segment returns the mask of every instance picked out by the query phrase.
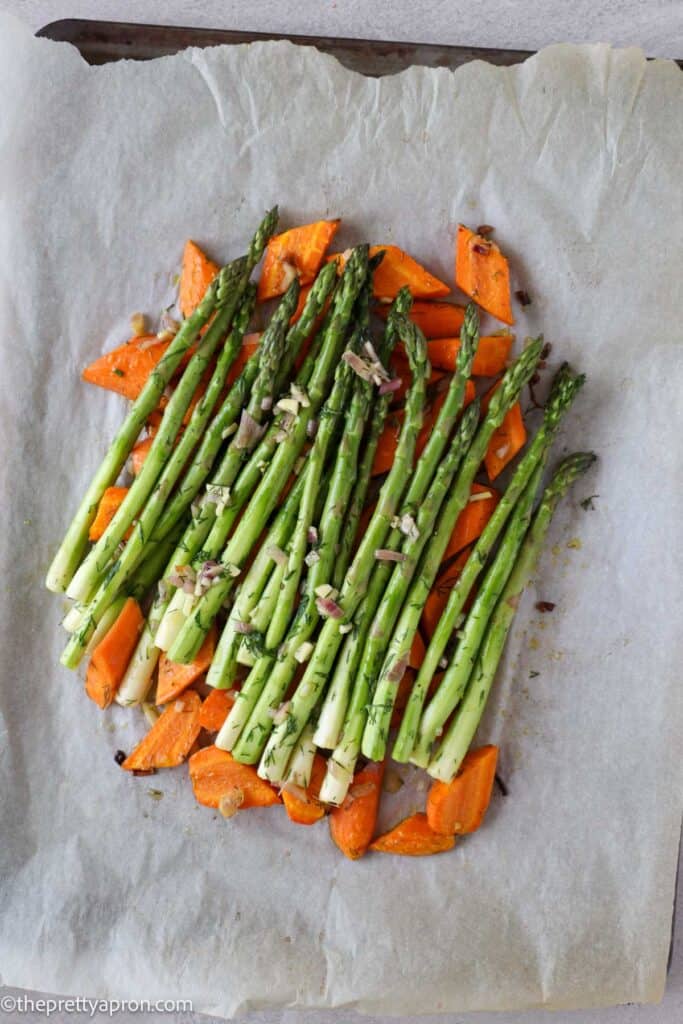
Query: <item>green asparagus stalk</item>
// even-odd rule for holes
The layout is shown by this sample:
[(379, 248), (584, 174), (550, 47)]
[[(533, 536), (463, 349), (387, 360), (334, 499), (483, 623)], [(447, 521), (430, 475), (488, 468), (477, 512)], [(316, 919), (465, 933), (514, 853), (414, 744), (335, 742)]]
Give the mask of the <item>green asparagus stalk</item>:
[[(358, 380), (346, 415), (344, 428), (319, 526), (318, 560), (311, 566), (307, 579), (306, 593), (276, 660), (270, 655), (265, 655), (272, 667), (265, 686), (258, 692), (254, 682), (245, 691), (245, 697), (236, 702), (226, 722), (225, 731), (216, 741), (229, 743), (237, 760), (256, 763), (273, 725), (272, 714), (282, 700), (295, 674), (301, 658), (319, 622), (320, 614), (316, 603), (321, 589), (331, 579), (344, 511), (349, 499), (357, 465), (359, 448), (369, 408), (371, 389), (368, 383)], [(317, 437), (330, 430), (324, 419)], [(265, 678), (262, 665), (258, 671), (258, 681)], [(351, 372), (347, 364), (342, 364), (345, 371)]]
[(320, 424), (304, 470), (306, 480), (298, 517), (291, 544), (287, 566), (280, 593), (280, 597), (267, 631), (265, 645), (268, 650), (275, 650), (284, 638), (291, 618), (304, 568), (304, 561), (309, 543), (309, 533), (314, 524), (315, 507), (320, 488), (320, 483), (329, 448), (336, 430), (338, 418), (342, 415), (351, 387), (351, 379), (353, 372), (348, 364), (340, 361), (335, 374), (335, 383), (328, 399), (321, 411)]
[[(339, 543), (339, 554), (332, 583), (337, 590), (343, 583), (344, 572), (351, 559), (351, 555), (357, 536), (359, 523), (365, 504), (372, 475), (372, 470), (378, 445), (392, 397), (391, 392), (377, 398), (373, 405), (371, 417), (364, 440), (362, 457), (359, 466), (352, 496), (344, 522)], [(379, 350), (380, 360), (386, 365), (393, 349), (397, 338), (396, 321), (397, 316), (406, 316), (412, 303), (412, 296), (405, 286), (399, 292), (390, 310), (382, 344)]]
[[(308, 426), (316, 414), (329, 388), (331, 374), (339, 356), (355, 301), (366, 275), (368, 258), (368, 246), (358, 246), (352, 253), (346, 263), (342, 280), (335, 294), (327, 336), (310, 381), (308, 390), (309, 406), (301, 408), (288, 435), (279, 446), (222, 556), (223, 562), (239, 567), (243, 565), (273, 509), (306, 443)], [(227, 575), (201, 597), (184, 623), (169, 652), (170, 659), (182, 663), (190, 662), (196, 654), (212, 622), (234, 586), (234, 578)], [(227, 535), (222, 523), (216, 534), (224, 540)], [(236, 496), (233, 492), (230, 507), (235, 517)]]
[[(316, 668), (307, 670), (291, 702), (285, 721), (277, 727), (266, 748), (259, 766), (259, 773), (271, 781), (281, 779), (286, 770), (286, 765), (291, 747), (290, 738), (300, 733), (326, 682), (339, 646), (338, 620), (335, 629), (330, 629), (326, 639), (324, 627), (311, 663)], [(515, 363), (509, 368), (492, 398), (485, 418), (477, 432), (459, 472), (455, 487), (461, 509), (467, 500), (472, 481), (485, 454), (491, 436), (500, 424), (510, 406), (516, 401), (522, 388), (531, 377), (540, 357), (542, 340), (531, 341)], [(367, 586), (367, 576), (361, 589), (357, 590), (358, 598), (351, 612), (352, 616)], [(413, 479), (431, 475), (425, 470), (421, 470), (421, 459)], [(343, 586), (348, 586), (350, 576), (353, 587), (353, 570), (358, 562), (358, 554)], [(374, 517), (359, 549), (359, 555), (371, 532)], [(389, 478), (397, 466), (398, 451)], [(409, 334), (403, 338), (407, 348)]]
[(183, 324), (164, 355), (155, 368), (138, 398), (133, 405), (93, 479), (49, 569), (46, 580), (46, 587), (54, 592), (64, 592), (71, 581), (88, 543), (88, 533), (104, 491), (116, 480), (149, 415), (158, 403), (175, 370), (215, 308), (219, 282), (215, 280), (194, 313)]
[[(271, 652), (264, 652), (243, 686), (238, 700), (216, 741), (218, 745), (231, 750), (239, 739), (248, 719), (252, 761), (256, 760), (266, 739), (272, 722), (271, 715), (294, 676), (308, 640), (317, 625), (316, 589), (330, 578), (351, 483), (355, 477), (360, 443), (371, 397), (371, 388), (367, 382), (358, 379), (346, 416), (329, 486), (324, 489), (322, 507), (315, 509), (315, 518), (319, 523), (317, 557), (308, 574), (305, 594), (285, 642), (277, 653), (277, 661)], [(369, 321), (369, 304), (374, 260), (368, 263), (368, 282), (358, 298), (359, 325), (348, 346), (354, 352)], [(329, 448), (334, 420), (324, 420), (316, 440)], [(337, 372), (343, 374), (350, 372), (348, 365), (343, 362)], [(306, 487), (315, 483), (306, 476)], [(267, 681), (266, 693), (262, 692)]]
[(410, 760), (424, 768), (428, 765), (432, 746), (450, 715), (461, 699), (494, 607), (501, 594), (528, 529), (543, 468), (539, 462), (531, 475), (529, 481), (515, 506), (495, 557), (485, 576), (480, 589), (459, 635), (459, 641), (452, 659), (435, 695), (425, 709), (419, 725), (416, 744)]
[[(284, 415), (277, 417), (245, 466), (231, 491), (230, 506), (223, 511), (223, 532), (227, 535), (258, 484), (279, 442)], [(331, 263), (317, 277), (308, 295), (301, 317), (287, 335), (287, 350), (278, 378), (278, 391), (286, 381), (303, 343), (310, 332), (313, 321), (321, 310), (336, 281), (336, 267)], [(195, 560), (210, 534), (216, 521), (216, 504), (209, 503), (201, 506), (184, 533), (170, 562), (165, 576), (172, 574), (177, 564), (190, 564)], [(303, 390), (308, 386), (329, 329), (332, 318), (329, 311), (323, 325), (313, 340), (295, 382)], [(222, 462), (212, 477), (211, 486), (226, 487), (226, 467)]]
[[(125, 584), (138, 562), (162, 512), (167, 499), (191, 452), (200, 437), (211, 410), (210, 402), (202, 400), (197, 405), (182, 439), (168, 459), (155, 488), (136, 523), (132, 535), (115, 563), (110, 569), (85, 613), (82, 626), (73, 634), (62, 656), (62, 663), (67, 667), (77, 667), (88, 639), (104, 611)], [(275, 370), (284, 339), (284, 328), (272, 332), (264, 342), (261, 357), (262, 368), (255, 382), (248, 409), (254, 419), (264, 416), (260, 406), (273, 384)], [(240, 319), (239, 329), (243, 332), (250, 316), (253, 295), (248, 291), (247, 304)], [(296, 302), (296, 292), (288, 296), (285, 312)], [(239, 446), (239, 430), (230, 446)], [(220, 388), (215, 387), (214, 402)], [(171, 409), (172, 398), (166, 413)], [(211, 333), (211, 327), (205, 337)]]
[[(220, 411), (204, 437), (191, 466), (168, 505), (155, 531), (154, 538), (164, 537), (187, 509), (209, 474), (227, 433), (235, 422), (246, 403), (259, 370), (261, 352), (260, 347), (248, 361), (238, 380), (234, 383)], [(278, 370), (275, 392), (279, 393), (290, 375), (295, 361), (336, 281), (335, 265), (329, 264), (320, 273), (309, 293), (301, 315), (295, 324), (288, 330), (283, 358)], [(213, 479), (214, 484), (225, 486), (220, 479)], [(267, 457), (261, 445), (261, 461)], [(203, 527), (209, 535), (205, 517)], [(197, 543), (197, 550), (203, 542), (203, 538)], [(221, 467), (221, 474), (226, 467)]]
[[(348, 713), (340, 745), (355, 764), (366, 720), (378, 715), (377, 703), (372, 698), (375, 681), (395, 623), (406, 596), (423, 550), (428, 544), (430, 549), (447, 529), (449, 537), (456, 519), (447, 496), (458, 468), (468, 449), (475, 431), (479, 415), (479, 406), (476, 399), (466, 410), (450, 446), (438, 467), (432, 484), (418, 513), (415, 534), (407, 538), (402, 549), (403, 560), (394, 566), (368, 631)], [(454, 487), (450, 494), (456, 494), (458, 490)], [(436, 537), (430, 539), (436, 527)]]
[[(225, 687), (229, 686), (234, 674), (241, 637), (235, 635), (234, 622), (246, 621), (265, 584), (262, 580), (265, 567), (255, 566), (260, 556), (257, 555), (249, 587), (244, 586), (240, 591), (246, 595), (257, 594), (252, 602), (239, 596), (219, 642), (207, 679), (209, 685)], [(351, 547), (356, 534), (356, 525), (348, 526), (349, 515), (353, 514), (357, 520), (363, 507), (377, 444), (391, 397), (387, 395), (378, 398), (374, 404), (371, 423), (365, 443), (364, 455), (356, 477), (352, 502), (357, 504), (355, 509), (350, 508), (344, 523), (345, 536), (339, 542), (337, 567), (347, 565), (350, 560)], [(407, 289), (402, 289), (392, 306), (386, 327), (382, 349), (382, 358), (386, 359), (393, 348), (396, 335), (394, 320), (395, 313), (408, 311), (412, 300)], [(339, 478), (345, 481), (347, 475), (352, 475), (352, 470), (343, 468), (338, 473), (330, 491), (333, 503), (341, 486)], [(320, 544), (336, 548), (337, 540), (331, 540), (331, 530), (325, 530)], [(339, 530), (342, 522), (337, 518), (334, 527), (335, 532)], [(230, 734), (236, 743), (239, 732), (235, 730)], [(345, 459), (348, 448), (347, 443), (341, 454)], [(252, 702), (248, 713), (254, 708)], [(246, 714), (246, 708), (239, 711)], [(261, 589), (256, 594), (260, 582)]]
[[(221, 484), (213, 483), (208, 486), (202, 502), (202, 516), (194, 519), (189, 530), (204, 528), (205, 523), (212, 522), (212, 532), (230, 501), (230, 489), (242, 466), (251, 456), (259, 438), (253, 429), (267, 418), (274, 401), (275, 383), (285, 346), (287, 325), (296, 306), (300, 286), (295, 278), (285, 293), (270, 321), (261, 341), (259, 368), (246, 409), (242, 413), (239, 430), (232, 437), (216, 475)], [(185, 619), (184, 608), (192, 603), (192, 597), (180, 591), (171, 602), (158, 631), (155, 642), (164, 651), (170, 647)], [(193, 564), (195, 572), (199, 572), (204, 562), (215, 560), (221, 549), (208, 543), (206, 548), (196, 553)], [(253, 426), (251, 438), (242, 430), (242, 426), (249, 423)], [(187, 564), (189, 552), (179, 564)], [(180, 543), (187, 543), (187, 532)]]
[[(352, 632), (346, 639), (322, 706), (315, 735), (317, 745), (324, 749), (337, 747), (346, 712), (351, 689), (358, 675), (358, 669), (372, 619), (380, 603), (393, 569), (392, 563), (378, 563), (373, 570), (367, 594), (364, 599)], [(408, 533), (414, 524), (414, 517), (425, 496), (435, 468), (439, 463), (462, 407), (466, 384), (479, 341), (477, 308), (471, 303), (466, 312), (454, 375), (449, 386), (449, 391), (426, 447), (419, 460), (403, 505), (400, 519)], [(404, 531), (395, 525), (385, 545), (391, 550), (397, 550), (404, 541)], [(394, 327), (403, 322), (403, 330), (415, 331), (395, 313)], [(333, 771), (330, 775), (330, 786), (336, 790), (340, 776)]]
[[(148, 496), (164, 464), (182, 421), (183, 416), (204, 370), (233, 315), (248, 283), (252, 269), (259, 260), (277, 221), (276, 208), (264, 218), (253, 238), (246, 257), (222, 269), (218, 275), (215, 293), (209, 289), (205, 298), (187, 322), (191, 323), (207, 302), (209, 306), (206, 316), (198, 318), (200, 328), (216, 307), (220, 324), (211, 326), (200, 342), (166, 408), (160, 429), (155, 438), (143, 468), (104, 534), (89, 554), (68, 586), (67, 593), (75, 600), (89, 600), (98, 581), (99, 575), (110, 563), (117, 547)], [(157, 371), (174, 348), (174, 342), (158, 366)], [(190, 342), (196, 337), (197, 331), (193, 331)], [(178, 334), (184, 334), (184, 323)]]
[[(407, 703), (391, 757), (400, 762), (408, 762), (415, 743), (418, 725), (429, 686), (449, 643), (466, 601), (485, 565), (515, 505), (537, 465), (545, 463), (563, 417), (573, 402), (585, 379), (583, 375), (576, 375), (565, 363), (555, 376), (541, 425), (527, 451), (522, 458), (504, 494), (469, 557), (452, 591), (427, 650)], [(409, 640), (406, 632), (404, 648)]]
[(597, 457), (592, 453), (576, 453), (565, 459), (560, 465), (543, 495), (537, 511), (490, 619), (483, 642), (472, 670), (462, 703), (446, 735), (428, 766), (429, 775), (448, 783), (455, 777), (469, 748), (484, 711), (512, 622), (522, 594), (533, 574), (552, 518), (559, 502), (572, 484), (592, 466)]
[(276, 727), (264, 751), (258, 772), (271, 780), (284, 778), (290, 754), (324, 688), (344, 634), (339, 629), (348, 625), (365, 593), (375, 562), (375, 551), (382, 547), (398, 510), (406, 480), (410, 477), (417, 438), (422, 422), (426, 385), (430, 370), (424, 338), (419, 332), (406, 332), (404, 342), (412, 376), (412, 382), (406, 399), (405, 414), (393, 464), (383, 484), (375, 510), (343, 582), (338, 604), (339, 612), (326, 620), (319, 635), (314, 651), (290, 704), (285, 719)]

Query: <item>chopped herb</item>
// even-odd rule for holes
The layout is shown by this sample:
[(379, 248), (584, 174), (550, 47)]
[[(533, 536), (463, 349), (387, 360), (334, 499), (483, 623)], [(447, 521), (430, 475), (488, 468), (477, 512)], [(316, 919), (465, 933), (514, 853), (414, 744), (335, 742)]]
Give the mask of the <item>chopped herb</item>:
[(125, 376), (125, 372), (121, 369), (118, 367), (114, 367), (113, 372), (114, 374), (120, 377), (124, 377)]
[(598, 494), (594, 494), (587, 497), (580, 502), (580, 506), (586, 511), (591, 510), (595, 510), (595, 506), (592, 501), (600, 496)]
[(531, 670), (529, 673), (529, 679), (532, 679), (537, 677), (541, 674), (539, 672), (535, 670)]
[(122, 765), (125, 760), (126, 760), (126, 756), (125, 752), (119, 749), (115, 752), (114, 759), (118, 765)]
[(147, 790), (147, 794), (154, 800), (158, 800), (162, 799), (164, 795), (163, 791), (157, 789), (151, 788)]
[(522, 306), (527, 306), (532, 304), (532, 300), (528, 292), (524, 289), (520, 289), (514, 293), (516, 298)]

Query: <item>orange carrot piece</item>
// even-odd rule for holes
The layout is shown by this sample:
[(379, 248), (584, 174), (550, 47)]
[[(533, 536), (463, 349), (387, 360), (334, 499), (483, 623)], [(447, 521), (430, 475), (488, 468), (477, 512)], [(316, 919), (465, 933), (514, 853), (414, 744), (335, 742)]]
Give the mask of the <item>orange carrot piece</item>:
[(85, 689), (87, 696), (97, 704), (100, 708), (104, 709), (109, 706), (112, 702), (114, 695), (107, 683), (106, 679), (93, 663), (91, 659), (88, 665), (86, 672)]
[(280, 803), (280, 799), (275, 789), (259, 777), (255, 767), (235, 761), (230, 753), (219, 749), (214, 746), (208, 746), (196, 752), (189, 759), (189, 772), (196, 800), (202, 805), (219, 809), (222, 801), (230, 801), (237, 797), (234, 803), (239, 809), (268, 806)]
[(209, 286), (219, 271), (218, 265), (208, 258), (199, 246), (193, 240), (188, 240), (185, 245), (183, 253), (179, 288), (178, 305), (184, 317), (188, 317), (197, 307)]
[(139, 474), (149, 453), (153, 442), (153, 436), (149, 435), (142, 440), (136, 443), (131, 452), (131, 458), (132, 470), (135, 475)]
[(288, 816), (293, 822), (303, 825), (312, 825), (325, 816), (325, 806), (318, 801), (320, 789), (326, 773), (326, 760), (317, 752), (314, 759), (309, 785), (305, 790), (298, 787), (290, 789), (284, 788), (282, 792), (282, 799)]
[(265, 252), (261, 276), (258, 285), (257, 297), (261, 301), (276, 297), (284, 293), (294, 277), (298, 277), (300, 284), (305, 285), (313, 281), (321, 265), (326, 251), (339, 228), (340, 219), (327, 221), (323, 220), (291, 229), (270, 239)]
[[(464, 321), (465, 307), (448, 302), (415, 300), (408, 314), (409, 319), (419, 327), (428, 340), (443, 338), (448, 338), (458, 335)], [(375, 310), (382, 319), (386, 319), (390, 308), (389, 303), (381, 303)]]
[(168, 348), (169, 342), (157, 340), (155, 334), (133, 338), (128, 342), (105, 354), (85, 368), (82, 373), (82, 379), (103, 388), (116, 392), (131, 400), (135, 400), (142, 390), (149, 376)]
[(91, 659), (92, 672), (86, 682), (86, 692), (100, 707), (105, 708), (111, 704), (122, 680), (144, 624), (144, 618), (137, 601), (128, 597), (119, 615), (95, 649)]
[(498, 748), (493, 745), (486, 745), (468, 753), (464, 759), (459, 773), (449, 784), (435, 779), (429, 791), (426, 806), (427, 819), (431, 828), (440, 835), (471, 834), (481, 826), (490, 802), (497, 764)]
[(419, 632), (416, 633), (413, 641), (409, 658), (408, 667), (411, 668), (419, 669), (424, 659), (425, 651), (425, 644)]
[[(442, 297), (450, 293), (450, 287), (430, 273), (420, 264), (399, 247), (394, 245), (377, 245), (369, 247), (370, 258), (383, 250), (384, 257), (373, 278), (373, 295), (378, 298), (393, 299), (404, 285), (408, 287), (413, 297), (425, 299)], [(328, 260), (337, 259), (340, 271), (345, 266), (345, 253), (337, 253), (330, 256)]]
[(453, 835), (443, 835), (434, 831), (429, 824), (425, 813), (417, 813), (401, 821), (395, 828), (376, 839), (370, 846), (371, 851), (408, 856), (424, 856), (449, 851), (455, 844), (455, 839)]
[(500, 426), (491, 437), (484, 462), (489, 480), (493, 481), (525, 445), (527, 438), (527, 433), (522, 414), (521, 406), (518, 401), (508, 412)]
[[(395, 700), (390, 724), (392, 728), (396, 728), (400, 725), (405, 707), (409, 698), (416, 675), (416, 673), (409, 668), (405, 672), (399, 684)], [(422, 648), (424, 651), (424, 645), (422, 642)]]
[(471, 231), (463, 225), (459, 225), (457, 233), (455, 279), (458, 286), (482, 308), (498, 319), (509, 325), (515, 324), (511, 308), (509, 270), (508, 261), (494, 242)]
[(488, 522), (500, 499), (499, 493), (493, 487), (474, 483), (472, 486), (470, 499), (458, 518), (443, 557), (444, 562), (460, 552), (464, 548), (472, 544), (480, 535)]
[[(487, 336), (482, 336), (472, 363), (472, 375), (477, 376), (491, 377), (503, 372), (515, 337), (509, 332)], [(428, 342), (428, 353), (431, 364), (436, 368), (454, 372), (460, 343), (460, 338), (442, 338)]]
[(375, 829), (385, 765), (384, 762), (369, 762), (366, 767), (356, 773), (348, 794), (341, 806), (333, 809), (329, 816), (330, 835), (335, 844), (348, 859), (357, 860), (365, 854), (370, 844)]
[(455, 584), (470, 553), (471, 548), (466, 548), (460, 552), (455, 560), (438, 578), (427, 599), (422, 613), (421, 624), (427, 638), (431, 639), (437, 626), (442, 613), (447, 603), (450, 592)]
[(200, 724), (199, 720), (201, 699), (195, 691), (188, 691), (167, 708), (133, 751), (122, 764), (123, 769), (133, 771), (147, 771), (151, 769), (176, 767), (185, 760), (200, 733)]
[[(99, 503), (96, 516), (89, 529), (89, 540), (94, 541), (99, 540), (106, 530), (127, 495), (129, 488), (113, 486), (106, 489)], [(130, 536), (131, 529), (129, 529), (125, 536)]]
[(201, 647), (193, 661), (187, 664), (173, 663), (164, 652), (159, 659), (158, 680), (156, 699), (157, 704), (165, 704), (174, 699), (197, 680), (208, 668), (213, 658), (215, 650), (217, 632), (215, 622), (206, 635)]
[(231, 691), (212, 689), (202, 704), (199, 717), (200, 726), (210, 732), (218, 732), (222, 726), (235, 701)]

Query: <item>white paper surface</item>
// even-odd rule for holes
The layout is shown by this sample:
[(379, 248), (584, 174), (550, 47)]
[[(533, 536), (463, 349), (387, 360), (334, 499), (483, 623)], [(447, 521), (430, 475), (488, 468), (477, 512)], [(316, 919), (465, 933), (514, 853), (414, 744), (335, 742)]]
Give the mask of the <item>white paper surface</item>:
[[(471, 64), (457, 73), (414, 69), (392, 79), (365, 80), (313, 51), (277, 43), (191, 52), (159, 61), (88, 68), (70, 48), (32, 39), (15, 21), (0, 17), (0, 403), (4, 444), (0, 476), (5, 515), (0, 540), (1, 731), (0, 973), (5, 984), (101, 996), (193, 999), (195, 1008), (225, 1015), (266, 1005), (343, 1006), (391, 1014), (546, 1006), (571, 1007), (658, 999), (663, 992), (681, 814), (681, 392), (682, 80), (675, 65), (604, 47), (553, 47), (516, 69)], [(224, 259), (240, 251), (263, 211), (277, 200), (285, 225), (329, 215), (345, 218), (340, 242), (396, 242), (450, 280), (456, 223), (491, 223), (512, 264), (514, 283), (534, 296), (519, 330), (544, 331), (555, 350), (589, 375), (556, 451), (592, 447), (602, 456), (598, 469), (558, 514), (536, 584), (524, 599), (481, 737), (501, 744), (501, 770), (511, 794), (493, 803), (485, 827), (447, 856), (423, 860), (375, 857), (349, 864), (331, 845), (324, 825), (304, 831), (273, 812), (253, 811), (229, 825), (194, 803), (184, 769), (134, 780), (112, 760), (116, 748), (130, 749), (145, 727), (141, 716), (118, 709), (103, 714), (84, 697), (79, 679), (60, 669), (62, 602), (41, 588), (50, 557), (123, 412), (121, 402), (79, 382), (80, 367), (126, 335), (127, 317), (136, 309), (157, 313), (188, 236)], [(543, 619), (533, 608), (539, 597), (557, 604)], [(595, 512), (580, 509), (579, 499), (598, 492)]]

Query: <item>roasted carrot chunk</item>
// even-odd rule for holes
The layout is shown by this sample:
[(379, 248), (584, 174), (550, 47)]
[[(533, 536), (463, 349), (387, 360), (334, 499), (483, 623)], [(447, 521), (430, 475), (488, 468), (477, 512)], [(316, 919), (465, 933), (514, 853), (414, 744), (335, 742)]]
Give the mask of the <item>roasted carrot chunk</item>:
[(101, 708), (105, 708), (112, 703), (136, 645), (144, 623), (144, 618), (137, 601), (130, 597), (125, 603), (119, 615), (109, 630), (94, 650), (86, 681), (86, 692)]
[(375, 829), (385, 765), (384, 762), (371, 762), (363, 769), (357, 772), (346, 798), (341, 806), (333, 809), (329, 816), (329, 823), (331, 838), (344, 855), (351, 860), (357, 860), (365, 854), (370, 844)]
[(139, 474), (150, 451), (154, 438), (150, 435), (136, 443), (131, 452), (131, 460), (132, 470), (135, 475)]
[(425, 651), (425, 644), (419, 632), (415, 636), (412, 645), (409, 660), (408, 667), (417, 669), (421, 666), (424, 659)]
[(174, 663), (163, 653), (159, 659), (158, 680), (156, 699), (157, 704), (165, 704), (174, 699), (197, 680), (208, 668), (212, 661), (215, 649), (217, 630), (214, 622), (206, 635), (203, 643), (194, 660), (187, 664)]
[(311, 825), (325, 816), (325, 806), (318, 801), (320, 789), (326, 773), (326, 761), (320, 754), (316, 754), (313, 763), (310, 782), (305, 790), (299, 787), (284, 788), (282, 792), (282, 799), (288, 816), (293, 822), (303, 825)]
[[(409, 319), (419, 327), (427, 339), (449, 338), (458, 335), (464, 321), (465, 307), (448, 302), (415, 300), (408, 314)], [(377, 309), (377, 313), (384, 319), (388, 316), (389, 304), (380, 304)]]
[[(127, 495), (129, 488), (113, 486), (106, 489), (99, 504), (96, 516), (89, 529), (89, 540), (94, 541), (99, 540), (106, 530)], [(125, 536), (129, 536), (131, 531), (129, 530)]]
[(435, 631), (442, 613), (446, 606), (450, 592), (455, 584), (470, 553), (471, 548), (465, 548), (438, 578), (433, 587), (426, 601), (422, 615), (421, 624), (427, 638), (431, 639)]
[(151, 769), (176, 767), (185, 760), (197, 738), (200, 730), (199, 718), (201, 703), (199, 695), (194, 691), (187, 691), (166, 709), (138, 745), (122, 764), (124, 770), (137, 771), (147, 771)]
[[(405, 672), (399, 684), (392, 713), (391, 722), (391, 728), (398, 728), (415, 679), (415, 672), (408, 668)], [(420, 637), (420, 641), (424, 652), (424, 645)], [(418, 638), (419, 632), (416, 636)]]
[(235, 761), (230, 753), (219, 749), (214, 746), (209, 746), (198, 751), (189, 758), (189, 771), (195, 797), (201, 805), (220, 809), (227, 816), (231, 810), (247, 809), (251, 807), (270, 806), (281, 802), (275, 789), (259, 777), (255, 767)]
[[(407, 286), (414, 298), (438, 298), (449, 294), (450, 287), (434, 276), (403, 250), (394, 245), (377, 245), (369, 247), (370, 258), (380, 252), (384, 252), (384, 258), (373, 276), (373, 294), (378, 298), (393, 299), (402, 287)], [(341, 271), (345, 263), (345, 253), (336, 253), (328, 259), (337, 259)]]
[(218, 732), (221, 728), (234, 703), (234, 697), (231, 691), (212, 689), (210, 693), (202, 703), (199, 719), (201, 727), (210, 732)]
[(340, 219), (327, 221), (323, 220), (291, 229), (270, 239), (266, 248), (261, 275), (258, 286), (257, 298), (262, 301), (281, 295), (286, 291), (294, 277), (298, 277), (300, 284), (305, 285), (313, 281), (321, 265), (326, 251), (339, 228)]
[(103, 388), (116, 392), (131, 400), (135, 400), (139, 396), (151, 373), (168, 348), (169, 342), (159, 340), (153, 335), (148, 336), (135, 337), (125, 344), (102, 356), (83, 370), (82, 379)]
[(491, 437), (485, 458), (485, 466), (489, 480), (494, 480), (525, 445), (527, 436), (520, 403), (518, 401), (508, 412), (500, 426)]
[[(514, 339), (514, 335), (510, 333), (481, 336), (472, 364), (472, 375), (478, 376), (492, 377), (504, 371)], [(460, 338), (443, 338), (430, 341), (428, 345), (428, 356), (433, 367), (453, 372), (455, 370), (458, 351), (460, 347)]]
[(445, 562), (471, 544), (480, 536), (492, 515), (500, 499), (499, 493), (492, 487), (474, 483), (471, 489), (470, 499), (458, 517), (443, 558)]
[(370, 849), (376, 852), (394, 854), (406, 856), (424, 856), (447, 851), (453, 848), (455, 844), (455, 839), (453, 835), (443, 835), (434, 831), (429, 824), (425, 813), (417, 813), (397, 824), (395, 828), (379, 837), (370, 845)]
[(199, 246), (193, 240), (188, 240), (184, 247), (179, 287), (178, 305), (184, 317), (188, 317), (197, 308), (207, 289), (219, 271), (218, 265), (208, 258)]
[(482, 308), (501, 321), (509, 325), (514, 323), (511, 307), (509, 271), (508, 262), (496, 244), (490, 240), (474, 233), (463, 225), (459, 225), (457, 234), (455, 279), (457, 285)]
[(490, 800), (495, 777), (498, 749), (495, 745), (486, 745), (468, 753), (464, 759), (459, 773), (449, 784), (435, 779), (429, 790), (426, 807), (427, 818), (430, 826), (435, 832), (445, 835), (466, 834), (476, 831), (482, 825)]

